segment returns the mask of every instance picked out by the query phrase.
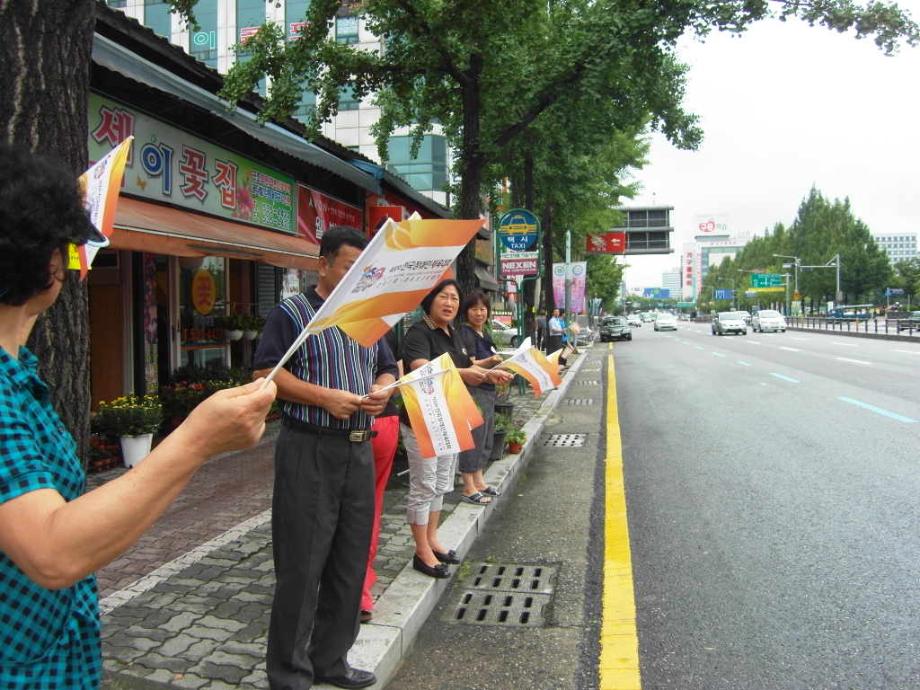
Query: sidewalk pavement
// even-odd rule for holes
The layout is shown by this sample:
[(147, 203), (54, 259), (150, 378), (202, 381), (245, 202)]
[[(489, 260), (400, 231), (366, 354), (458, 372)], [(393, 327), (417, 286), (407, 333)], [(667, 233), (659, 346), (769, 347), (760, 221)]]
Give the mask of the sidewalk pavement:
[[(106, 689), (194, 688), (217, 690), (228, 688), (267, 688), (264, 657), (274, 582), (271, 543), (270, 510), (273, 475), (272, 457), (277, 428), (272, 428), (256, 448), (212, 460), (201, 469), (177, 501), (135, 547), (98, 573)], [(409, 478), (405, 475), (391, 478), (385, 498), (376, 570), (374, 621), (364, 626), (348, 658), (355, 667), (374, 670), (378, 677), (376, 688), (384, 688), (449, 582), (426, 577), (411, 569), (412, 539), (404, 517)], [(526, 464), (545, 423), (586, 358), (582, 354), (565, 374), (562, 388), (536, 399), (529, 390), (512, 396), (515, 420), (529, 436), (523, 452), (490, 464), (486, 479), (503, 490), (503, 496), (486, 508), (459, 503), (459, 490), (446, 497), (440, 532), (445, 545), (465, 555), (499, 502), (509, 499), (518, 474)], [(90, 477), (90, 488), (127, 471), (121, 468)]]

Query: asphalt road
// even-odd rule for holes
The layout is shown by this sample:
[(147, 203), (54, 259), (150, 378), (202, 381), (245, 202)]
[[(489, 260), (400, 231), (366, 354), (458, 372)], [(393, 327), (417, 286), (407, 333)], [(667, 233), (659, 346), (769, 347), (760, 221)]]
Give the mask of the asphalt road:
[(920, 688), (920, 345), (794, 332), (773, 335), (711, 336), (707, 324), (682, 324), (677, 334), (636, 328), (633, 341), (615, 346), (643, 687), (659, 689), (874, 688)]

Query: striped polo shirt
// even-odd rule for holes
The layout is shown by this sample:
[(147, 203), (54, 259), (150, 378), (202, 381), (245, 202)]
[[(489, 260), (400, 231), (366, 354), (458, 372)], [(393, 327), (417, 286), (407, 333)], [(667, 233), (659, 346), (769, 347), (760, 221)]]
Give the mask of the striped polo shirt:
[[(336, 326), (308, 337), (284, 366), (297, 378), (312, 384), (328, 388), (344, 390), (360, 395), (367, 395), (377, 376), (388, 372), (398, 378), (398, 372), (392, 352), (382, 339), (369, 348), (362, 346)], [(313, 286), (305, 293), (283, 300), (268, 316), (254, 359), (253, 368), (257, 370), (274, 367), (324, 302)], [(280, 400), (282, 414), (288, 418), (326, 428), (363, 430), (371, 427), (371, 417), (360, 410), (346, 420), (337, 419), (322, 407)]]

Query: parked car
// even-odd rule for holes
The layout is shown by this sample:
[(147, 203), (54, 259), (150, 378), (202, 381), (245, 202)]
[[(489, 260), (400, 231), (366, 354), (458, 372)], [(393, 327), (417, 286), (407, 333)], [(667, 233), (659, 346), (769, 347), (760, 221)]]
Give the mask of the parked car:
[(752, 322), (752, 330), (755, 332), (765, 332), (769, 331), (778, 332), (785, 332), (786, 328), (786, 323), (782, 314), (774, 310), (760, 310), (753, 315)]
[(492, 338), (496, 346), (500, 348), (515, 348), (520, 344), (521, 340), (517, 328), (508, 326), (496, 319), (492, 319), (491, 326)]
[(920, 330), (920, 311), (912, 311), (908, 317), (897, 320), (897, 332), (901, 332), (903, 330)]
[(734, 333), (742, 335), (747, 335), (747, 325), (741, 312), (719, 312), (713, 319), (711, 329), (713, 335), (724, 335), (728, 333)]
[(654, 325), (654, 331), (671, 330), (677, 331), (677, 319), (672, 314), (666, 313), (660, 313), (655, 320)]
[(641, 328), (643, 321), (641, 317), (637, 314), (632, 314), (627, 318), (627, 322), (631, 328), (632, 327)]
[(575, 322), (578, 326), (575, 342), (575, 347), (590, 346), (597, 337), (597, 334), (589, 325), (587, 316), (578, 315)]
[(608, 316), (603, 318), (600, 325), (600, 341), (605, 342), (615, 340), (632, 340), (631, 327), (626, 318), (621, 316)]

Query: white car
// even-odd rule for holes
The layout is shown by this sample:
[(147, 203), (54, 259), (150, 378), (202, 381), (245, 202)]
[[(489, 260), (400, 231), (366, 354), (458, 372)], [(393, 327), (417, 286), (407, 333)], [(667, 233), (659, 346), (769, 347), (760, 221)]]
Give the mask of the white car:
[(639, 315), (633, 314), (628, 317), (627, 322), (630, 327), (641, 327), (643, 322), (643, 321)]
[(654, 331), (671, 330), (677, 331), (677, 319), (672, 314), (664, 313), (659, 313), (654, 323)]
[(752, 329), (756, 332), (765, 332), (769, 331), (778, 332), (785, 332), (787, 326), (783, 315), (774, 310), (762, 310), (754, 314), (752, 321)]
[(491, 324), (491, 330), (492, 338), (496, 346), (500, 348), (515, 348), (520, 344), (521, 340), (517, 328), (508, 326), (496, 319), (492, 319)]
[(747, 335), (747, 325), (741, 312), (719, 312), (713, 318), (711, 326), (712, 334), (721, 336), (729, 333), (733, 333), (743, 335)]

